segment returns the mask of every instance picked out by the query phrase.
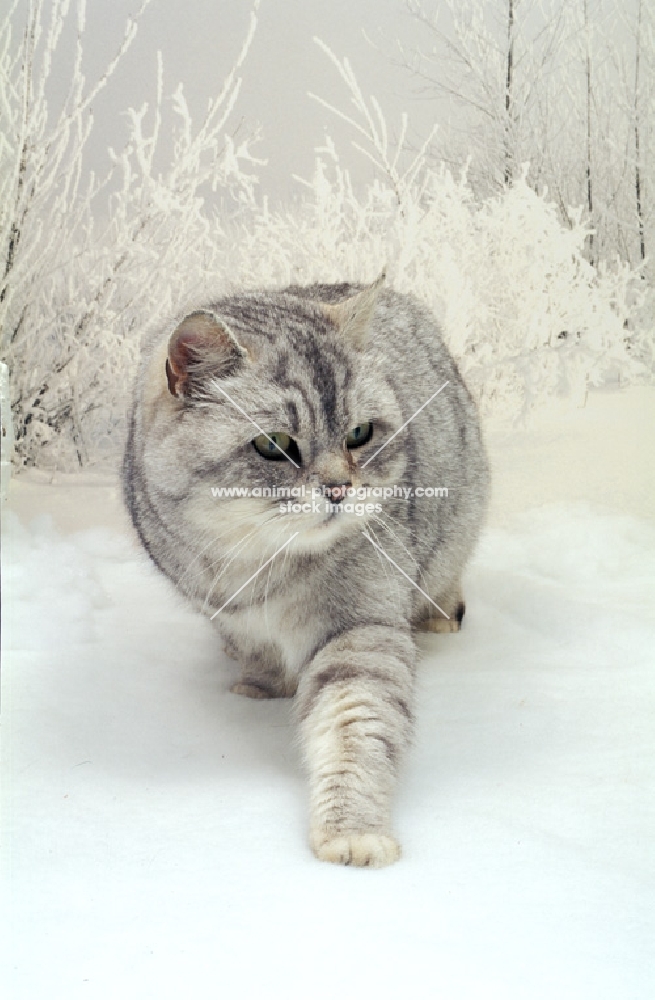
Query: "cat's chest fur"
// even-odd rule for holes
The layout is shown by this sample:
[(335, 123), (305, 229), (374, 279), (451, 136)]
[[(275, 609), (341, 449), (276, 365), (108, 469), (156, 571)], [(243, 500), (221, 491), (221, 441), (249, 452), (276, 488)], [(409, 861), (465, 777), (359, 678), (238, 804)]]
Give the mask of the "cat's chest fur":
[(263, 608), (249, 607), (241, 608), (219, 624), (219, 628), (228, 641), (228, 645), (242, 661), (249, 659), (259, 650), (267, 651), (262, 655), (279, 654), (280, 667), (288, 681), (295, 687), (300, 672), (316, 645), (321, 631), (312, 617), (289, 614), (289, 602), (284, 596), (267, 599)]

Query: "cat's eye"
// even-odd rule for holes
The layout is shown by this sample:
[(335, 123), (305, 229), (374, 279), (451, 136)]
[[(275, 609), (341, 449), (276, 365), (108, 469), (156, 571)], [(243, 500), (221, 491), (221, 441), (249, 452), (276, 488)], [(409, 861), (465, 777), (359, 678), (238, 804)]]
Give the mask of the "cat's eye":
[(373, 423), (369, 421), (357, 425), (349, 431), (346, 437), (346, 445), (348, 449), (354, 449), (362, 446), (370, 441), (373, 431)]
[(298, 447), (294, 439), (284, 432), (271, 432), (268, 436), (264, 434), (258, 435), (252, 442), (254, 447), (260, 455), (267, 459), (275, 461), (281, 461), (285, 460), (290, 456), (297, 464), (299, 461), (299, 452)]

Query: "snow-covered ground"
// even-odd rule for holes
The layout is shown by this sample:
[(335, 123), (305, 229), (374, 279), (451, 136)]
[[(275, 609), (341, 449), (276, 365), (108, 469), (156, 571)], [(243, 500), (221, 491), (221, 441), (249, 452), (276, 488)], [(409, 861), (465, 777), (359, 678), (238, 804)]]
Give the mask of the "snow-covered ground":
[(654, 519), (655, 389), (591, 394), (586, 409), (545, 411), (530, 431), (488, 430), (496, 483), (490, 523), (468, 575), (466, 623), (462, 634), (423, 637), (417, 737), (397, 796), (396, 825), (405, 853), (399, 864), (380, 871), (333, 867), (313, 860), (306, 841), (306, 795), (287, 702), (251, 702), (228, 693), (231, 668), (209, 623), (187, 609), (137, 548), (120, 507), (117, 486), (101, 477), (21, 476), (12, 483), (4, 518), (3, 728), (4, 732), (3, 895), (8, 926), (4, 934), (3, 996), (15, 1000), (98, 998), (408, 998), (534, 1000), (648, 1000), (655, 995), (655, 528)]

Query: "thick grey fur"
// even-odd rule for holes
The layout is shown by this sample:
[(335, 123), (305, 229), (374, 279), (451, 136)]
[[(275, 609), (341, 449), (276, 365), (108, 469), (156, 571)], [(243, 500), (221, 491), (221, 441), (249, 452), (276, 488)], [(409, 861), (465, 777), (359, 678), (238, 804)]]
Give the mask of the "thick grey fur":
[[(450, 617), (462, 617), (461, 574), (479, 535), (488, 493), (488, 469), (476, 407), (429, 311), (409, 296), (342, 283), (232, 295), (202, 306), (226, 336), (193, 355), (177, 396), (167, 385), (166, 348), (175, 324), (146, 341), (136, 386), (123, 472), (125, 501), (140, 539), (157, 566), (204, 612), (213, 616), (296, 530), (299, 535), (214, 618), (230, 654), (241, 664), (242, 682), (233, 690), (252, 696), (294, 696), (310, 783), (312, 846), (319, 857), (344, 863), (379, 865), (395, 860), (399, 852), (390, 830), (391, 796), (401, 758), (410, 741), (414, 707), (415, 627), (440, 614), (371, 543), (372, 538)], [(447, 487), (448, 498), (383, 500), (381, 515), (332, 515), (280, 514), (278, 499), (214, 499), (210, 487), (346, 483), (374, 486)], [(251, 444), (258, 431), (234, 403), (266, 432), (284, 431), (298, 443), (300, 470), (287, 461), (266, 461)], [(349, 453), (343, 443), (352, 426), (370, 420), (375, 428), (371, 443)], [(359, 300), (364, 302), (358, 320), (340, 323), (325, 305)], [(447, 381), (448, 385), (362, 470), (361, 465)], [(358, 344), (356, 325), (366, 324), (367, 343)]]

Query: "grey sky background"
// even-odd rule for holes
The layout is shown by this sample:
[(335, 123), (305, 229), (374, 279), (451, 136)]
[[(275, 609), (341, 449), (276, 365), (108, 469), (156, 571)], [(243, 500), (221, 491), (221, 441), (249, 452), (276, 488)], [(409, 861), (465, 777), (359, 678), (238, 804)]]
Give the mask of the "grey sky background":
[[(243, 86), (231, 125), (243, 120), (243, 129), (261, 127), (262, 139), (255, 151), (269, 162), (260, 172), (262, 191), (286, 200), (300, 189), (291, 174), (311, 175), (315, 148), (328, 132), (345, 154), (356, 181), (370, 178), (372, 169), (365, 159), (349, 148), (354, 132), (306, 95), (311, 90), (347, 111), (349, 96), (334, 67), (312, 39), (318, 35), (340, 57), (349, 57), (365, 95), (376, 94), (393, 132), (399, 128), (401, 111), (407, 110), (416, 136), (427, 133), (433, 112), (428, 102), (412, 97), (413, 80), (366, 40), (364, 32), (386, 51), (392, 51), (396, 38), (416, 39), (416, 27), (405, 10), (403, 0), (261, 0), (256, 37), (243, 70)], [(91, 164), (102, 170), (108, 145), (120, 150), (128, 132), (123, 110), (154, 100), (156, 80), (156, 52), (161, 49), (164, 65), (164, 94), (168, 98), (181, 80), (194, 121), (199, 121), (210, 95), (217, 93), (245, 38), (251, 7), (249, 0), (153, 0), (141, 19), (138, 36), (110, 84), (94, 103), (95, 129), (88, 149)], [(115, 52), (122, 38), (126, 18), (138, 10), (138, 0), (88, 0), (86, 39), (84, 46), (86, 76), (90, 83)]]
[[(260, 129), (262, 138), (252, 151), (269, 162), (258, 170), (261, 192), (286, 201), (303, 190), (291, 175), (311, 176), (317, 148), (329, 133), (356, 183), (368, 182), (375, 172), (371, 164), (351, 147), (355, 132), (307, 95), (310, 90), (347, 112), (350, 108), (348, 91), (333, 65), (313, 40), (319, 36), (339, 58), (349, 58), (364, 94), (377, 96), (391, 134), (399, 132), (402, 111), (409, 113), (410, 139), (416, 147), (439, 120), (446, 136), (448, 115), (466, 141), (467, 121), (462, 106), (420, 96), (418, 80), (391, 60), (400, 42), (408, 48), (430, 42), (425, 30), (407, 11), (405, 0), (261, 0), (256, 36), (242, 71), (243, 85), (228, 131), (241, 124), (241, 135)], [(199, 124), (211, 96), (217, 95), (246, 35), (253, 0), (152, 0), (141, 18), (138, 35), (106, 89), (94, 101), (95, 127), (87, 148), (87, 164), (103, 175), (108, 168), (107, 146), (121, 151), (129, 133), (124, 111), (147, 102), (152, 110), (156, 92), (156, 52), (161, 50), (164, 66), (165, 127), (170, 135), (172, 117), (170, 97), (181, 81), (195, 125)], [(97, 79), (119, 47), (128, 17), (137, 13), (142, 0), (87, 0), (87, 22), (84, 43), (84, 69), (89, 85)], [(74, 15), (57, 53), (50, 93), (56, 105), (69, 81), (74, 52)], [(601, 20), (612, 6), (603, 0), (591, 0), (590, 17)], [(20, 0), (16, 15), (17, 45), (23, 29), (28, 0)], [(506, 0), (498, 0), (498, 7), (485, 7), (485, 18), (497, 16), (503, 24)], [(162, 134), (160, 163), (163, 170), (172, 149), (168, 135)], [(612, 22), (612, 37), (634, 49), (615, 17)], [(437, 9), (442, 22), (448, 13), (438, 0), (425, 0), (428, 9)], [(634, 19), (635, 0), (624, 0), (630, 25)], [(580, 79), (584, 67), (581, 61), (576, 73)], [(55, 0), (45, 0), (46, 12)]]

